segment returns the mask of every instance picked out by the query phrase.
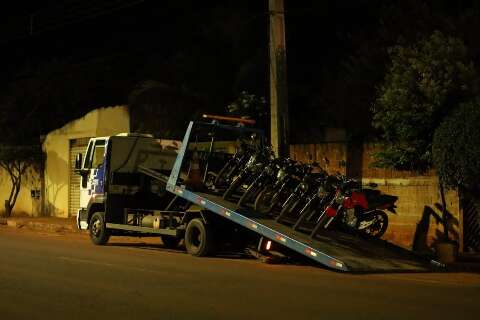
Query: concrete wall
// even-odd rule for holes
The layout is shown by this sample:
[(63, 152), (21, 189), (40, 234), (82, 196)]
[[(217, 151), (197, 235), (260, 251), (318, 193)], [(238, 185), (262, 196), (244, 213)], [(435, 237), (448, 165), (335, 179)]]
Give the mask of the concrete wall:
[[(41, 188), (40, 174), (32, 168), (28, 168), (26, 173), (22, 178), (21, 189), (12, 212), (12, 215), (17, 216), (22, 216), (26, 215), (31, 216), (39, 216), (41, 213), (41, 202), (40, 198), (34, 197), (32, 199), (31, 192), (32, 190), (36, 190), (39, 192)], [(8, 199), (11, 191), (12, 186), (8, 172), (4, 169), (0, 167), (0, 213), (3, 214), (5, 210), (4, 207), (4, 201)]]
[[(443, 231), (442, 225), (436, 221), (441, 215), (441, 201), (437, 177), (434, 171), (428, 172), (423, 175), (419, 175), (415, 172), (373, 168), (371, 165), (373, 161), (372, 153), (380, 148), (374, 144), (352, 145), (345, 143), (322, 143), (324, 144), (292, 145), (290, 150), (291, 158), (302, 161), (315, 160), (325, 167), (324, 156), (329, 159), (328, 171), (332, 173), (338, 171), (360, 180), (365, 184), (373, 182), (378, 184), (378, 189), (385, 193), (398, 196), (397, 207), (397, 214), (389, 214), (389, 226), (383, 238), (404, 247), (421, 251), (429, 248)], [(462, 221), (459, 197), (456, 192), (450, 191), (446, 193), (447, 210), (453, 215), (450, 224), (451, 238), (459, 241), (462, 249)], [(340, 166), (341, 160), (345, 161), (346, 166)], [(309, 157), (310, 153), (314, 157)]]
[(69, 156), (70, 140), (82, 138), (102, 136), (107, 136), (130, 131), (130, 122), (128, 110), (126, 106), (113, 107), (97, 109), (89, 113), (82, 118), (72, 121), (61, 128), (51, 132), (47, 135), (43, 145), (43, 149), (46, 155), (45, 172), (44, 205), (44, 211), (45, 215), (61, 217), (68, 217), (69, 177)]

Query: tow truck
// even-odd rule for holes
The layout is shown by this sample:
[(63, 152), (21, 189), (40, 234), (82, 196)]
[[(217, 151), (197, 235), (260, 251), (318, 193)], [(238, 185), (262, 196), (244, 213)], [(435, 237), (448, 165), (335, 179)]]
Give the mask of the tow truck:
[[(211, 255), (226, 246), (255, 246), (258, 252), (267, 252), (273, 246), (305, 257), (331, 269), (354, 272), (389, 271), (427, 271), (440, 264), (433, 260), (420, 258), (409, 251), (382, 240), (370, 240), (344, 233), (332, 231), (320, 233), (313, 238), (308, 235), (276, 221), (268, 215), (260, 214), (252, 209), (239, 208), (233, 203), (204, 187), (208, 175), (218, 172), (234, 151), (239, 136), (256, 135), (260, 144), (265, 142), (263, 131), (246, 126), (243, 120), (215, 117), (210, 117), (213, 121), (193, 121), (189, 123), (182, 141), (164, 140), (145, 134), (122, 134), (106, 137), (98, 137), (90, 139), (85, 156), (78, 154), (75, 163), (75, 171), (81, 175), (80, 198), (80, 208), (77, 215), (77, 225), (79, 229), (88, 230), (92, 242), (97, 245), (105, 245), (111, 236), (160, 236), (165, 247), (174, 248), (183, 240), (188, 253), (197, 256)], [(233, 125), (219, 120), (236, 121)]]

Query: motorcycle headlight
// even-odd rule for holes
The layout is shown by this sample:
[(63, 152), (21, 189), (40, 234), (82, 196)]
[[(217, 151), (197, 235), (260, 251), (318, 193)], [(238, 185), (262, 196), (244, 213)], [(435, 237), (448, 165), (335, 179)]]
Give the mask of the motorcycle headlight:
[(249, 168), (254, 165), (255, 161), (255, 157), (253, 155), (248, 161), (246, 165), (247, 168)]
[(284, 170), (279, 170), (277, 174), (277, 179), (282, 180), (286, 177), (287, 174), (286, 173)]

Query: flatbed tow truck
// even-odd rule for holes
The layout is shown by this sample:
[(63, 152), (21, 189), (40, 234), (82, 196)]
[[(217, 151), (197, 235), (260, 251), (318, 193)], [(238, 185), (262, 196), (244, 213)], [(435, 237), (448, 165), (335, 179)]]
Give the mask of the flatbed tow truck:
[(258, 243), (257, 249), (264, 252), (266, 243), (295, 252), (331, 269), (352, 272), (425, 272), (441, 266), (438, 262), (417, 256), (409, 251), (382, 240), (367, 239), (337, 231), (321, 231), (314, 237), (283, 224), (268, 216), (246, 208), (237, 208), (236, 204), (226, 200), (219, 194), (189, 182), (191, 175), (201, 175), (204, 183), (208, 173), (219, 169), (231, 151), (236, 135), (262, 134), (261, 131), (240, 125), (225, 125), (215, 120), (210, 122), (190, 122), (182, 142), (159, 140), (147, 135), (127, 134), (108, 137), (92, 138), (89, 143), (85, 158), (80, 153), (75, 162), (76, 171), (81, 175), (81, 207), (76, 218), (79, 229), (88, 229), (93, 243), (100, 245), (105, 244), (111, 235), (161, 236), (164, 246), (174, 247), (184, 240), (187, 251), (197, 257), (212, 254), (215, 249), (228, 242)]

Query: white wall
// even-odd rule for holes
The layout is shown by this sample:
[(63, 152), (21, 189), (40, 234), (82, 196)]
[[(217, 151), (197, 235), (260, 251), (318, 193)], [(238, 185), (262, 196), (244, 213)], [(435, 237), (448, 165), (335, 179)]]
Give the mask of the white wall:
[[(24, 215), (35, 216), (40, 215), (40, 210), (41, 206), (40, 199), (35, 199), (31, 197), (31, 190), (41, 190), (41, 182), (39, 173), (30, 167), (22, 178), (21, 189), (11, 215), (18, 216)], [(0, 168), (0, 211), (3, 215), (4, 210), (4, 203), (9, 197), (12, 186), (9, 174), (4, 168)]]
[(130, 120), (127, 106), (117, 106), (113, 107), (103, 108), (92, 111), (83, 117), (67, 124), (61, 128), (51, 132), (47, 135), (43, 145), (43, 149), (46, 155), (45, 172), (44, 209), (46, 215), (61, 217), (68, 217), (69, 177), (69, 154), (70, 140), (82, 138), (114, 135), (123, 132), (129, 132), (130, 128)]

